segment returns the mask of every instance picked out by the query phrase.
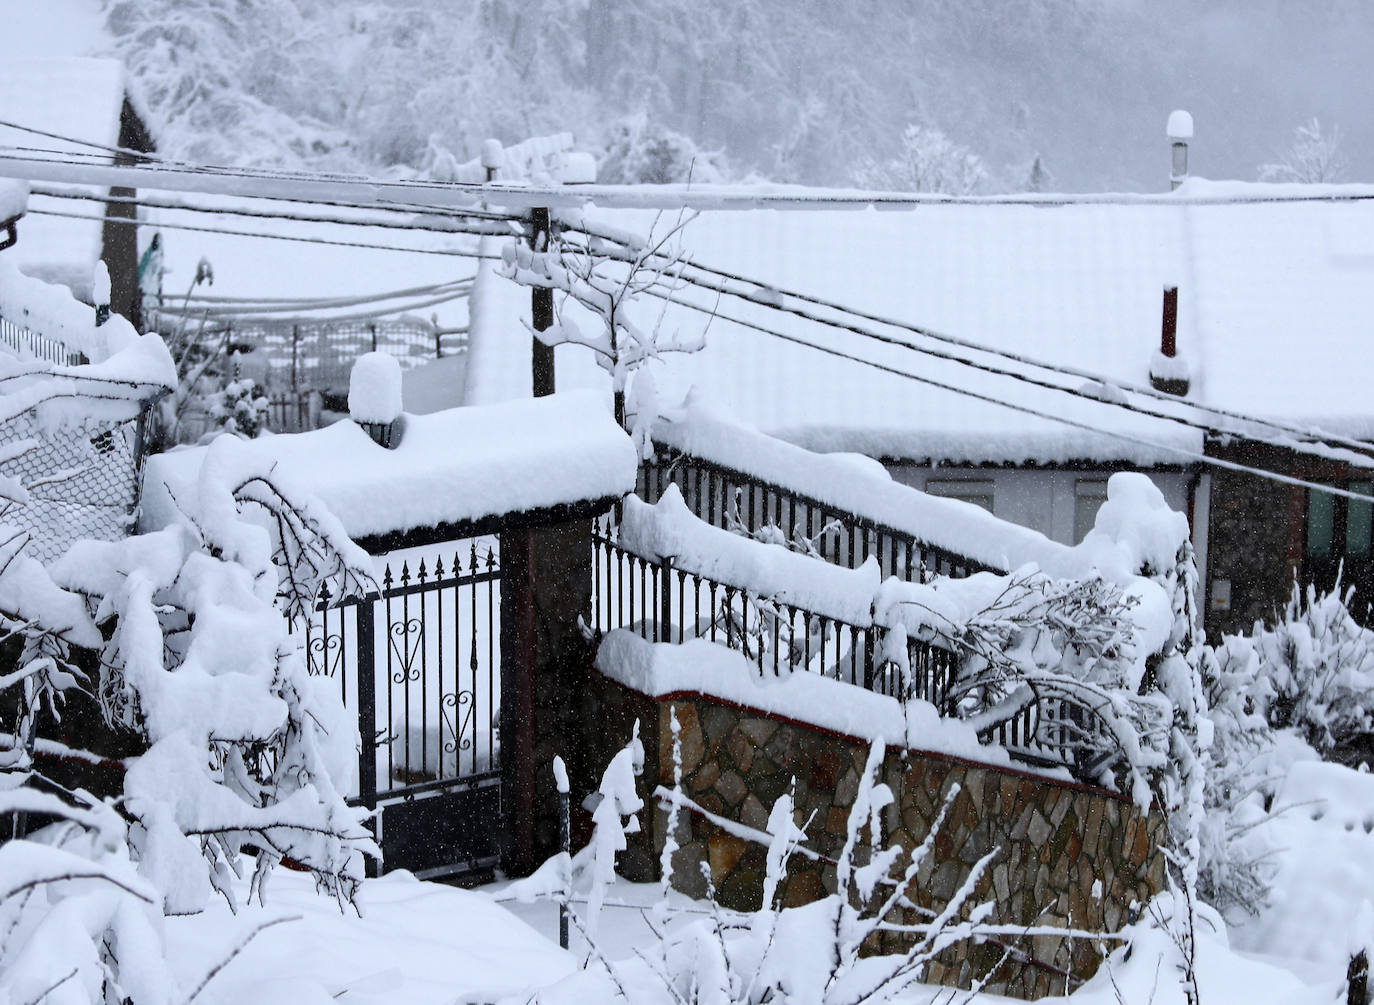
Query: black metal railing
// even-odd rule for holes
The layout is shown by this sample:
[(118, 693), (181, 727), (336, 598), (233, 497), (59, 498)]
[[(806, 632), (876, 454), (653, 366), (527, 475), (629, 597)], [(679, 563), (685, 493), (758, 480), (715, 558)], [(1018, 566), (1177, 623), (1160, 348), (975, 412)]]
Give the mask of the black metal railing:
[(925, 582), (937, 576), (959, 578), (990, 569), (986, 564), (924, 542), (912, 533), (839, 508), (801, 492), (762, 480), (745, 472), (659, 446), (654, 460), (640, 466), (636, 492), (645, 502), (656, 503), (670, 484), (676, 484), (693, 513), (712, 526), (755, 532), (771, 524), (790, 539), (803, 538), (813, 542), (817, 556), (836, 564), (855, 569), (870, 557), (876, 557), (884, 576), (896, 576), (906, 581)]
[[(626, 628), (648, 641), (678, 643), (699, 637), (743, 654), (761, 674), (777, 676), (798, 671), (813, 672), (901, 700), (918, 699), (931, 703), (944, 717), (966, 719), (986, 711), (999, 697), (986, 688), (968, 688), (960, 675), (962, 661), (956, 646), (912, 638), (907, 639), (907, 673), (880, 657), (885, 626), (874, 624), (859, 625), (758, 595), (739, 584), (727, 583), (662, 559), (645, 557), (621, 545), (615, 521), (606, 517), (593, 528), (593, 607), (590, 628), (599, 633)], [(979, 741), (1004, 747), (1014, 759), (1037, 766), (1064, 767), (1083, 781), (1096, 781), (1101, 764), (1116, 750), (1096, 713), (1073, 697), (1032, 688), (1029, 702), (1008, 716), (979, 731)]]

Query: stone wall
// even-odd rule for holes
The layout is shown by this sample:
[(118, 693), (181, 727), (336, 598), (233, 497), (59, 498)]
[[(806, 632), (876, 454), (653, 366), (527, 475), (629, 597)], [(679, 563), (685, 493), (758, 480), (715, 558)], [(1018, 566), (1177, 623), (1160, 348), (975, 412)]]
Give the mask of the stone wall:
[[(799, 824), (812, 817), (807, 846), (822, 859), (794, 858), (780, 893), (785, 907), (808, 903), (835, 889), (834, 859), (843, 845), (848, 817), (869, 752), (865, 742), (699, 695), (685, 694), (653, 699), (591, 672), (582, 694), (579, 720), (586, 724), (584, 752), (588, 764), (606, 764), (638, 720), (647, 755), (639, 793), (655, 811), (622, 857), (621, 870), (630, 879), (653, 880), (666, 834), (667, 815), (651, 797), (655, 787), (673, 785), (671, 714), (680, 722), (685, 794), (704, 811), (680, 814), (673, 883), (691, 896), (705, 896), (704, 862), (723, 906), (747, 911), (760, 907), (766, 848), (717, 826), (710, 814), (763, 831), (772, 802), (794, 782)], [(897, 800), (885, 813), (886, 839), (910, 848), (923, 840), (953, 784), (961, 787), (911, 894), (920, 907), (943, 907), (981, 856), (996, 847), (1001, 852), (976, 889), (977, 901), (993, 900), (992, 924), (1115, 931), (1163, 885), (1162, 820), (1156, 813), (1145, 817), (1115, 793), (914, 750), (889, 749), (881, 773)], [(1096, 947), (1087, 940), (1041, 935), (955, 947), (934, 964), (929, 980), (965, 987), (997, 965), (1008, 943), (1025, 955), (996, 972), (989, 989), (1030, 999), (1064, 990), (1066, 971), (1086, 979), (1101, 961)]]

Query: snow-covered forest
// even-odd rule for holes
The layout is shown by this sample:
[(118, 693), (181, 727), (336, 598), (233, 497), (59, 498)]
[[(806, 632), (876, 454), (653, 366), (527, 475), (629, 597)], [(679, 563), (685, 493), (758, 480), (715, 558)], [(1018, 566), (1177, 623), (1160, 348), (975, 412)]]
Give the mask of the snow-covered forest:
[(815, 0), (493, 0), (456, 4), (379, 0), (103, 0), (115, 52), (130, 66), (154, 114), (164, 154), (205, 163), (266, 164), (364, 172), (424, 172), (445, 150), (467, 160), (489, 136), (508, 142), (564, 130), (600, 155), (602, 181), (767, 180), (828, 185), (875, 182), (897, 189), (922, 183), (899, 167), (910, 128), (977, 161), (954, 185), (984, 191), (1150, 190), (1158, 185), (1163, 109), (1187, 106), (1200, 122), (1194, 172), (1207, 177), (1254, 178), (1262, 165), (1281, 160), (1297, 129), (1315, 118), (1327, 132), (1340, 128), (1351, 178), (1374, 174), (1374, 133), (1363, 97), (1374, 91), (1366, 50), (1374, 34), (1374, 8), (1360, 0), (1302, 3), (1232, 0), (1035, 0), (1012, 4), (950, 0), (869, 0), (841, 5)]

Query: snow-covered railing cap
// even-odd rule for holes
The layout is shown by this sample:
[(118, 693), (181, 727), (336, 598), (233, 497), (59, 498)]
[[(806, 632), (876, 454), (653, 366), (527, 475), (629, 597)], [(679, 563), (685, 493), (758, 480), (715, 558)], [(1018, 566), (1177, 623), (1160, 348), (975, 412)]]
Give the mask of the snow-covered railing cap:
[(374, 351), (362, 355), (356, 360), (351, 372), (348, 399), (350, 418), (365, 430), (372, 439), (380, 445), (389, 449), (395, 446), (399, 439), (396, 432), (402, 409), (402, 377), (398, 361), (390, 354)]

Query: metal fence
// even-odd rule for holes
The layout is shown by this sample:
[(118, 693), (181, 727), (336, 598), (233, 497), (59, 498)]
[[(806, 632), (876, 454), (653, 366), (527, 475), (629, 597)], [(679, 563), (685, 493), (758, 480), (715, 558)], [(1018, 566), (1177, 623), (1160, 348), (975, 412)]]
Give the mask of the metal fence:
[(990, 570), (986, 565), (922, 541), (913, 534), (837, 508), (805, 494), (757, 478), (744, 472), (677, 452), (660, 446), (654, 460), (641, 466), (636, 493), (647, 502), (656, 503), (670, 484), (677, 484), (688, 507), (704, 522), (730, 530), (734, 524), (753, 532), (771, 523), (790, 538), (799, 535), (815, 541), (816, 551), (824, 560), (853, 569), (872, 556), (878, 559), (883, 575), (923, 582), (938, 576), (961, 578), (975, 572)]
[(367, 321), (294, 321), (242, 323), (209, 327), (200, 337), (222, 335), (228, 347), (240, 351), (249, 350), (267, 363), (269, 386), (295, 390), (314, 390), (333, 395), (346, 394), (351, 366), (358, 356), (369, 351), (383, 351), (396, 357), (402, 366), (412, 366), (467, 351), (467, 333), (442, 330), (420, 318), (405, 317)]
[[(778, 603), (732, 584), (674, 566), (670, 561), (644, 557), (622, 546), (612, 519), (599, 521), (593, 532), (593, 604), (591, 628), (600, 633), (626, 628), (649, 641), (678, 643), (701, 637), (743, 654), (763, 676), (808, 671), (901, 700), (913, 698), (929, 702), (946, 718), (967, 718), (987, 710), (1000, 696), (963, 685), (960, 654), (937, 642), (908, 638), (906, 675), (894, 663), (881, 660), (883, 625), (855, 625), (795, 605)], [(1014, 714), (979, 732), (980, 741), (1005, 747), (1014, 759), (1038, 766), (1063, 767), (1086, 781), (1095, 781), (1104, 756), (1115, 749), (1091, 710), (1069, 696), (1032, 692), (1031, 700)]]
[(315, 618), (305, 631), (309, 673), (335, 680), (345, 707), (357, 713), (361, 740), (358, 787), (352, 801), (370, 808), (381, 807), (378, 835), (388, 868), (407, 868), (424, 877), (464, 874), (491, 868), (496, 862), (500, 808), (499, 657), (501, 572), (498, 554), (489, 539), (463, 541), (448, 558), (384, 568), (378, 593), (367, 597), (320, 597)]
[(81, 365), (89, 362), (84, 355), (71, 349), (59, 340), (37, 332), (0, 315), (0, 343), (13, 349), (22, 356), (60, 365)]
[(5, 513), (5, 521), (30, 533), (28, 553), (43, 562), (57, 559), (78, 539), (117, 540), (129, 534), (138, 497), (146, 413), (119, 424), (95, 423), (53, 431), (45, 430), (31, 411), (0, 423), (0, 444), (13, 444), (31, 440), (33, 446), (0, 464), (0, 473), (18, 480), (28, 491), (28, 502)]

